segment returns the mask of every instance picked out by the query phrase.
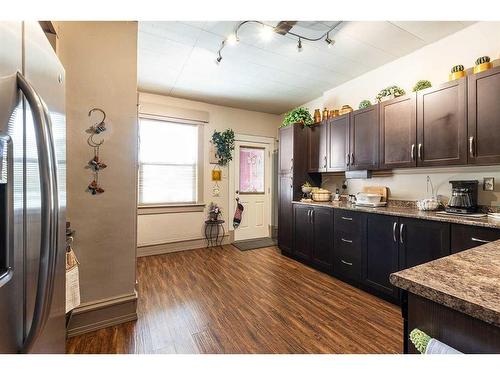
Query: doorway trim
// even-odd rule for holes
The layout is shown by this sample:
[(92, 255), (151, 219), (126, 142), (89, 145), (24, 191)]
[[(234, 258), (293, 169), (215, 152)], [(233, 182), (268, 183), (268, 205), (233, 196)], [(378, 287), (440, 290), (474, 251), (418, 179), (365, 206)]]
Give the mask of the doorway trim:
[[(269, 202), (268, 219), (270, 235), (271, 237), (271, 229), (273, 224), (272, 217), (272, 208), (274, 204), (272, 194), (274, 190), (274, 182), (272, 177), (275, 172), (274, 164), (272, 162), (273, 153), (276, 147), (276, 139), (272, 137), (259, 136), (237, 133), (235, 133), (235, 141), (258, 143), (269, 146), (269, 153), (270, 151), (269, 159), (270, 161), (269, 176), (264, 177), (269, 181), (269, 189), (270, 198)], [(228, 227), (231, 234), (230, 238), (234, 241), (234, 229), (232, 223), (232, 221), (236, 207), (235, 200), (236, 199), (235, 186), (235, 152), (233, 149), (232, 156), (233, 158), (228, 167), (229, 169), (229, 206), (229, 220)]]

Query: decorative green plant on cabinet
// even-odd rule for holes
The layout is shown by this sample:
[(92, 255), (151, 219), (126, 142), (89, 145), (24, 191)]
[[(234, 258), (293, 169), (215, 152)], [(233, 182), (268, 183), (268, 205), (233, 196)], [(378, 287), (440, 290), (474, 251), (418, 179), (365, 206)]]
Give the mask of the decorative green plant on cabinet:
[(377, 101), (379, 101), (379, 102), (384, 98), (392, 96), (397, 97), (401, 96), (406, 94), (405, 90), (396, 85), (391, 85), (393, 86), (389, 86), (384, 89), (382, 89), (376, 97)]
[(362, 100), (359, 104), (359, 109), (363, 109), (371, 106), (373, 104), (369, 101), (371, 100)]
[(282, 125), (279, 127), (284, 127), (292, 124), (299, 123), (303, 124), (305, 126), (310, 126), (314, 122), (307, 108), (300, 107), (293, 110), (287, 113), (284, 118)]
[(430, 81), (426, 80), (419, 80), (415, 85), (413, 88), (413, 92), (415, 92), (432, 87), (432, 85)]

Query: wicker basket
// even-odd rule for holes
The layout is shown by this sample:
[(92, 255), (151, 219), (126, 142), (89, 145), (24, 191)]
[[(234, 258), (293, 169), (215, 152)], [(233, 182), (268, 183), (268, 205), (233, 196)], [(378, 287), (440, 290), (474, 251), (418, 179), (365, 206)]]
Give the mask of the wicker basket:
[(320, 190), (314, 191), (312, 193), (312, 198), (314, 201), (321, 202), (328, 202), (331, 200), (331, 196), (332, 194), (330, 191), (321, 189)]

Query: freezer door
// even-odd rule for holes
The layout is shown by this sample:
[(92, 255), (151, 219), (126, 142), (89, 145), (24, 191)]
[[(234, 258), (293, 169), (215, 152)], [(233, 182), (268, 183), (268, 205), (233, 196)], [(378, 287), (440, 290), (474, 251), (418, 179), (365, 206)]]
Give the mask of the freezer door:
[(0, 26), (0, 175), (0, 346), (0, 354), (18, 352), (22, 344), (23, 338), (23, 184), (23, 124), (23, 111), (16, 79), (16, 72), (22, 70), (22, 22), (9, 22), (1, 21)]
[[(24, 22), (24, 75), (29, 83), (47, 106), (52, 126), (52, 136), (55, 147), (59, 212), (56, 271), (49, 318), (30, 350), (31, 353), (65, 353), (65, 236), (66, 184), (65, 113), (64, 70), (41, 28), (37, 22)], [(38, 155), (37, 141), (30, 107), (26, 104), (26, 142), (25, 157), (26, 163), (25, 252), (25, 268), (26, 272), (25, 287), (25, 336), (29, 333), (33, 319), (40, 261), (41, 213), (41, 191), (39, 169), (40, 161)]]

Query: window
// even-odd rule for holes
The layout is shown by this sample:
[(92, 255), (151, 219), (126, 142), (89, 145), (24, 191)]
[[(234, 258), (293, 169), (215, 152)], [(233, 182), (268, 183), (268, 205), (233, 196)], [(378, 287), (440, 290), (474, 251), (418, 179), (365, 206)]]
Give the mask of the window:
[(139, 135), (140, 139), (139, 156), (139, 180), (138, 184), (139, 194), (139, 205), (198, 204), (199, 160), (199, 125), (181, 123), (145, 118), (139, 118)]

